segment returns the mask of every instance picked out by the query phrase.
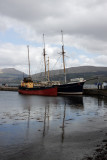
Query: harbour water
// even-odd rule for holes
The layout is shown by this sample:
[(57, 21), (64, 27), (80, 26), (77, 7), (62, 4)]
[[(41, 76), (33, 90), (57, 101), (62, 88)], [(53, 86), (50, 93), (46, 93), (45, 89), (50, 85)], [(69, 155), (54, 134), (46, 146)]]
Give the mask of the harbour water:
[(18, 92), (0, 91), (0, 160), (45, 160), (49, 159), (54, 160), (79, 160), (91, 154), (98, 144), (100, 144), (107, 132), (107, 99), (103, 97), (78, 96), (49, 97), (37, 96), (29, 96), (19, 95)]

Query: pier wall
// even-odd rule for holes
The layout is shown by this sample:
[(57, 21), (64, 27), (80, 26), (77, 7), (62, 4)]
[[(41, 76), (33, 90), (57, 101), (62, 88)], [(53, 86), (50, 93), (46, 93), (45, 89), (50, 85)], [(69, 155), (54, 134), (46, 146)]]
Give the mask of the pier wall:
[(18, 91), (18, 87), (10, 87), (0, 86), (0, 91)]
[(107, 96), (107, 89), (84, 89), (83, 92), (84, 95), (96, 95)]

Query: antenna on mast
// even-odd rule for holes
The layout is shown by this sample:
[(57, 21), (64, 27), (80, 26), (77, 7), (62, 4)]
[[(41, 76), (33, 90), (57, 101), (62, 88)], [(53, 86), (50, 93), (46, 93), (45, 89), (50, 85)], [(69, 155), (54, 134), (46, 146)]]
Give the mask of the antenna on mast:
[(45, 44), (44, 33), (43, 36), (43, 46), (44, 44), (43, 53), (44, 59), (45, 71), (45, 78), (47, 78), (46, 73), (46, 53), (45, 48)]
[(62, 39), (62, 44), (64, 47), (63, 35), (63, 31), (61, 29)]
[(29, 51), (29, 45), (27, 45), (28, 51), (28, 60), (29, 72), (29, 78), (30, 76), (30, 64)]
[(61, 29), (62, 39), (62, 51), (63, 63), (64, 72), (65, 82), (66, 84), (66, 74), (65, 65), (65, 61), (64, 57), (65, 55), (64, 46), (63, 35), (63, 31)]

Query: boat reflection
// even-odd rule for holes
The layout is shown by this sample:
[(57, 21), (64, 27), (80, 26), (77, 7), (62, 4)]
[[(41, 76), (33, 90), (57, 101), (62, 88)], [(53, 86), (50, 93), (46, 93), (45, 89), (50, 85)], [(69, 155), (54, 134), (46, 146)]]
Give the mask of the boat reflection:
[[(53, 125), (55, 122), (56, 126), (54, 127), (58, 128), (59, 125), (59, 129), (56, 130), (56, 132), (61, 132), (61, 140), (62, 144), (64, 142), (65, 132), (65, 121), (69, 119), (70, 119), (70, 112), (71, 114), (75, 112), (82, 111), (84, 110), (83, 100), (83, 96), (67, 96), (59, 97), (61, 96), (55, 97), (42, 97), (42, 98), (38, 96), (28, 96), (26, 97), (28, 98), (24, 97), (23, 102), (23, 106), (24, 112), (28, 115), (26, 119), (27, 121), (27, 125), (26, 132), (27, 140), (30, 135), (28, 134), (32, 132), (30, 130), (32, 127), (32, 122), (36, 124), (35, 129), (38, 131), (42, 131), (42, 136), (44, 137), (52, 132), (52, 126), (51, 129), (49, 127), (50, 124)], [(59, 117), (58, 117), (55, 115), (59, 115)], [(69, 117), (68, 115), (69, 113)], [(72, 118), (72, 114), (71, 116)], [(31, 128), (30, 126), (31, 124)], [(41, 135), (41, 132), (40, 133)]]
[(79, 95), (81, 96), (68, 96), (64, 97), (64, 101), (66, 104), (71, 106), (71, 107), (75, 106), (77, 108), (81, 108), (82, 110), (83, 106), (83, 96)]
[[(59, 101), (55, 100), (57, 101), (53, 101), (54, 106), (54, 110), (53, 111), (54, 113), (56, 108), (56, 111), (59, 106), (59, 103), (63, 109), (62, 114), (61, 112), (62, 116), (59, 119), (61, 131), (61, 140), (62, 144), (64, 142), (65, 132), (65, 122), (67, 117), (66, 115), (66, 111), (69, 107), (71, 109), (82, 110), (84, 109), (83, 102), (83, 97), (81, 96), (68, 96), (64, 97), (60, 97), (61, 99), (61, 101), (57, 100)], [(45, 106), (44, 109), (45, 107), (44, 114), (43, 129), (43, 136), (44, 138), (47, 134), (49, 130), (49, 123), (50, 119), (52, 120), (50, 113), (50, 110), (52, 110), (52, 103), (50, 103), (48, 102), (50, 101), (46, 102)]]

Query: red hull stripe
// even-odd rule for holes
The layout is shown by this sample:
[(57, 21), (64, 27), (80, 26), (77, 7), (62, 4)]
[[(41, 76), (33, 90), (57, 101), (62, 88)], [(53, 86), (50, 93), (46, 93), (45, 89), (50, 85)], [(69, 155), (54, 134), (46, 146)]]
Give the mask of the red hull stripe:
[(21, 94), (28, 95), (36, 95), (49, 96), (57, 96), (57, 88), (46, 88), (48, 89), (38, 90), (26, 90), (20, 89), (17, 91)]

